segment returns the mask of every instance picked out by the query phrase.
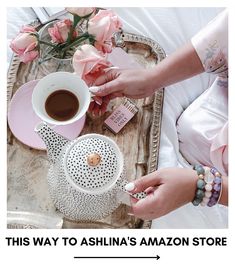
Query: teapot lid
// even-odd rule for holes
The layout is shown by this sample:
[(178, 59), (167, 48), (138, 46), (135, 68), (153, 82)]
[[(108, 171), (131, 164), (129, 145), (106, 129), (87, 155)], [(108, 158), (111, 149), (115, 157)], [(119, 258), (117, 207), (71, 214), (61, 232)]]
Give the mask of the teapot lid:
[(81, 190), (87, 193), (98, 194), (110, 189), (116, 182), (120, 176), (122, 172), (123, 168), (123, 157), (121, 152), (119, 148), (115, 142), (111, 139), (105, 136), (98, 134), (87, 134), (76, 139), (70, 146), (66, 151), (65, 156), (65, 166), (66, 172), (72, 184)]

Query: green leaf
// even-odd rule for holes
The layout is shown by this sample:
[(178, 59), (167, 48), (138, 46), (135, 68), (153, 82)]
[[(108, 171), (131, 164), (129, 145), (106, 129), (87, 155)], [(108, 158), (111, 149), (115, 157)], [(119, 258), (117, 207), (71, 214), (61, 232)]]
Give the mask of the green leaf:
[(74, 46), (78, 45), (82, 42), (89, 38), (89, 34), (85, 34), (87, 35), (83, 35), (81, 36), (70, 44), (62, 49), (60, 50), (63, 52), (69, 49)]
[(71, 43), (74, 31), (77, 25), (82, 18), (79, 16), (75, 14), (73, 14), (73, 24), (70, 28), (70, 31), (68, 35), (67, 42), (70, 43)]
[(58, 46), (53, 44), (52, 43), (43, 41), (38, 39), (38, 41), (40, 44), (44, 44), (48, 46), (50, 46), (55, 48)]
[(75, 28), (79, 22), (79, 21), (83, 18), (75, 14), (73, 14), (73, 19), (74, 17), (73, 22), (73, 28)]

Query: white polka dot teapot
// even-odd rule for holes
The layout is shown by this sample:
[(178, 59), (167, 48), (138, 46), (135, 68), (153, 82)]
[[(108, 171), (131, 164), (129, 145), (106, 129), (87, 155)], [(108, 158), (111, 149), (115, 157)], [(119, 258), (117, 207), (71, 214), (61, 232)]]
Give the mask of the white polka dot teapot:
[[(52, 199), (57, 209), (63, 213), (65, 217), (74, 220), (92, 221), (101, 219), (110, 214), (124, 201), (128, 199), (124, 196), (130, 197), (125, 193), (123, 193), (125, 184), (127, 183), (124, 171), (124, 165), (122, 153), (116, 143), (108, 137), (97, 134), (89, 134), (81, 136), (74, 140), (70, 141), (58, 134), (45, 123), (41, 123), (34, 129), (45, 143), (47, 148), (48, 157), (50, 162), (50, 166), (48, 176), (49, 191)], [(134, 195), (138, 198), (145, 196), (144, 192)]]

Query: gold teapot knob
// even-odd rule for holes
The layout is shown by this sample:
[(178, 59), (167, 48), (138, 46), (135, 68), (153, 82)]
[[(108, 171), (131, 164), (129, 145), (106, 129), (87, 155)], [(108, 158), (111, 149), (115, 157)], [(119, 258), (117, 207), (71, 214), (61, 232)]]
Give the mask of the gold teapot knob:
[(100, 164), (101, 160), (101, 156), (100, 155), (96, 153), (91, 153), (93, 154), (89, 154), (87, 157), (87, 161), (88, 165), (92, 166), (96, 166)]

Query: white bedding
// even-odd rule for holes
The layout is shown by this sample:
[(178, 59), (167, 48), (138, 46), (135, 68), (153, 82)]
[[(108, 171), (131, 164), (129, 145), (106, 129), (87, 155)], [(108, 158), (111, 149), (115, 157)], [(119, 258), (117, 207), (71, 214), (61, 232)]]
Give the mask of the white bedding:
[[(223, 9), (221, 8), (112, 8), (122, 19), (125, 31), (144, 35), (158, 41), (168, 55), (181, 45), (187, 41)], [(180, 154), (178, 148), (178, 142), (176, 128), (176, 121), (185, 108), (199, 95), (209, 86), (214, 77), (204, 74), (166, 88), (165, 94), (162, 125), (160, 155), (159, 160), (159, 168), (177, 166), (188, 166), (187, 163)], [(209, 208), (196, 208), (189, 204), (159, 219), (153, 221), (152, 228), (226, 228), (228, 223), (227, 214), (227, 208), (220, 206)], [(33, 19), (36, 16), (26, 8), (24, 9), (17, 8), (17, 10), (11, 9), (8, 13), (8, 39), (11, 39), (15, 34), (17, 26)]]

